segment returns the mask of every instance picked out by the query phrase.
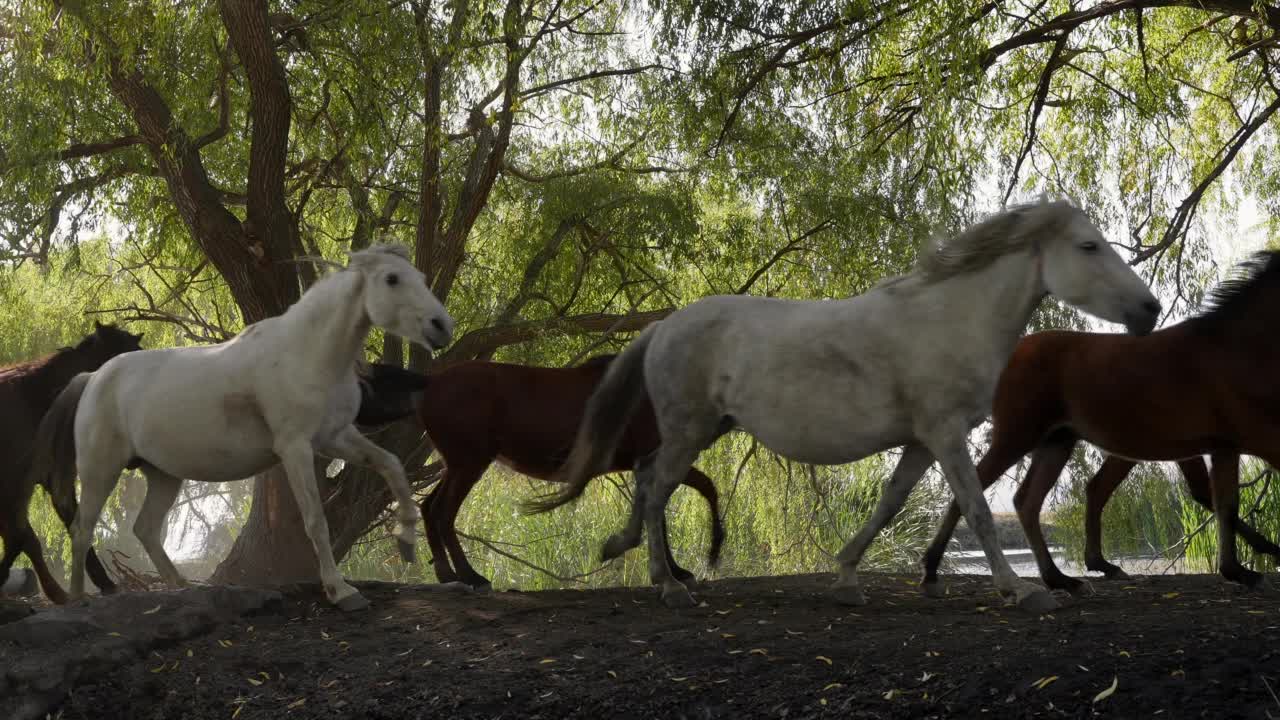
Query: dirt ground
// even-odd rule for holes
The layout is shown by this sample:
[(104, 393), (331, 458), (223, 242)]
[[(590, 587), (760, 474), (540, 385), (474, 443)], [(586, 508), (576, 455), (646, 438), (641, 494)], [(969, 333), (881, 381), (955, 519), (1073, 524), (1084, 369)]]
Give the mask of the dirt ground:
[(947, 600), (925, 600), (906, 576), (867, 576), (871, 604), (853, 610), (835, 605), (823, 594), (831, 575), (720, 580), (700, 587), (701, 608), (673, 612), (660, 606), (654, 589), (622, 589), (479, 595), (424, 592), (381, 583), (362, 585), (374, 608), (360, 615), (342, 615), (311, 595), (291, 595), (280, 609), (245, 619), (78, 686), (60, 710), (62, 719), (149, 718), (616, 718), (790, 718), (1051, 717), (1280, 718), (1280, 605), (1275, 596), (1229, 588), (1215, 576), (1172, 576), (1094, 583), (1097, 594), (1039, 618), (1003, 607), (984, 577), (954, 577)]

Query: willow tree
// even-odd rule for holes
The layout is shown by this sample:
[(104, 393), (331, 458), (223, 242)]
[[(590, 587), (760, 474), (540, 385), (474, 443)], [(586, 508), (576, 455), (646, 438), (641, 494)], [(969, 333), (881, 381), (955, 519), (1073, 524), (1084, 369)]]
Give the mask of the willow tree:
[[(657, 65), (631, 64), (616, 32), (620, 8), (586, 2), (299, 2), (284, 9), (253, 0), (192, 3), (63, 1), (7, 5), (0, 12), (3, 123), (0, 196), (8, 258), (41, 260), (102, 222), (160, 248), (196, 246), (203, 260), (189, 274), (214, 273), (229, 287), (240, 317), (220, 323), (183, 316), (184, 305), (138, 305), (134, 315), (213, 325), (221, 335), (284, 310), (316, 274), (300, 257), (362, 246), (381, 233), (413, 242), (418, 267), (467, 328), (444, 361), (488, 356), (504, 345), (546, 337), (633, 330), (663, 313), (631, 276), (643, 271), (642, 249), (627, 246), (637, 230), (690, 227), (689, 194), (648, 151), (636, 93)], [(244, 583), (314, 577), (314, 559), (283, 477), (270, 473), (257, 480), (249, 520), (217, 576)], [(328, 484), (326, 506), (340, 554), (376, 521), (390, 500), (379, 482), (350, 472)], [(406, 429), (387, 441), (418, 465), (428, 448)], [(498, 256), (503, 268), (468, 268), (468, 258)], [(392, 362), (401, 358), (402, 342), (387, 337), (381, 350)], [(505, 177), (504, 210), (493, 210), (494, 193)], [(486, 244), (470, 244), (486, 221)], [(410, 364), (421, 369), (428, 358), (415, 352)], [(518, 220), (520, 228), (504, 228), (502, 215)]]

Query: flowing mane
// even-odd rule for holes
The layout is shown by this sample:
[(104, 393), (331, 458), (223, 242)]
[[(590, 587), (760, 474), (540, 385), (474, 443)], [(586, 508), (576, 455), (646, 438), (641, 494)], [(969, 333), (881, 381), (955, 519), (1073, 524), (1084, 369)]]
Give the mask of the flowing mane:
[(933, 282), (980, 269), (1006, 254), (1026, 246), (1032, 236), (1049, 224), (1060, 221), (1081, 211), (1067, 200), (1043, 201), (1014, 206), (1004, 211), (991, 215), (961, 232), (948, 238), (936, 235), (927, 241), (917, 262), (916, 272), (926, 281)]
[(1214, 288), (1205, 300), (1199, 313), (1190, 320), (1199, 330), (1212, 332), (1224, 330), (1230, 323), (1243, 317), (1251, 317), (1255, 306), (1272, 290), (1280, 289), (1280, 251), (1269, 250), (1256, 253), (1236, 266), (1229, 277)]

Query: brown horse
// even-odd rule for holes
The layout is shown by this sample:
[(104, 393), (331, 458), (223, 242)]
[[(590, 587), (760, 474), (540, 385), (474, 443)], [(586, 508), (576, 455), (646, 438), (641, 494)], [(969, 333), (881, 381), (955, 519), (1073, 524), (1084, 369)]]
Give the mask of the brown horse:
[[(488, 587), (489, 581), (470, 566), (457, 535), (454, 521), (469, 492), (494, 460), (524, 475), (551, 481), (571, 447), (587, 401), (614, 356), (598, 356), (571, 368), (534, 367), (483, 361), (464, 362), (427, 376), (418, 405), (418, 418), (446, 466), (445, 476), (421, 504), (435, 572), (440, 582), (461, 581), (474, 587)], [(414, 389), (414, 381), (396, 378), (407, 373), (394, 367), (374, 365), (368, 378), (358, 424), (373, 425), (397, 418), (407, 405), (396, 397)], [(660, 439), (652, 411), (646, 402), (625, 432), (609, 472), (624, 471), (657, 448)], [(692, 468), (683, 481), (706, 498), (713, 518), (710, 562), (717, 561), (724, 535), (716, 490), (709, 477)], [(678, 568), (680, 577), (691, 580), (693, 574)]]
[[(1015, 497), (1015, 505), (1043, 578), (1050, 587), (1078, 591), (1083, 583), (1061, 573), (1051, 558), (1039, 524), (1039, 511), (1078, 441), (1085, 440), (1112, 454), (1133, 460), (1184, 461), (1210, 455), (1212, 463), (1208, 499), (1217, 517), (1219, 571), (1229, 580), (1255, 586), (1262, 576), (1242, 566), (1236, 557), (1235, 538), (1239, 523), (1239, 456), (1247, 453), (1280, 467), (1280, 386), (1275, 373), (1280, 361), (1280, 251), (1258, 253), (1245, 264), (1239, 276), (1216, 287), (1201, 315), (1146, 336), (1055, 331), (1033, 334), (1020, 341), (1000, 379), (994, 398), (992, 445), (977, 469), (984, 486), (989, 486), (1024, 455), (1033, 451), (1031, 466)], [(924, 558), (924, 590), (931, 595), (939, 592), (936, 571), (960, 514), (953, 502)]]
[[(74, 347), (62, 349), (46, 357), (0, 369), (0, 461), (4, 462), (7, 475), (0, 481), (0, 537), (4, 543), (4, 554), (0, 562), (0, 584), (4, 583), (19, 552), (27, 555), (47, 597), (55, 603), (66, 603), (66, 595), (47, 568), (38, 538), (29, 525), (28, 508), (34, 487), (28, 476), (33, 441), (40, 421), (61, 389), (78, 373), (96, 370), (116, 355), (140, 349), (141, 334), (134, 335), (114, 326), (96, 323), (95, 331)], [(77, 507), (75, 488), (71, 487), (45, 487), (63, 524), (69, 526), (75, 515)], [(95, 585), (106, 595), (117, 589), (91, 549), (88, 558), (88, 571)]]
[[(1109, 456), (1086, 486), (1086, 523), (1085, 567), (1089, 570), (1103, 573), (1107, 579), (1128, 579), (1127, 574), (1122, 569), (1106, 560), (1102, 552), (1101, 527), (1102, 514), (1106, 504), (1114, 492), (1137, 463), (1117, 456)], [(1211, 479), (1203, 458), (1195, 457), (1178, 463), (1192, 498), (1206, 509), (1213, 510), (1212, 500)], [(1243, 519), (1238, 519), (1236, 528), (1240, 536), (1257, 552), (1270, 555), (1280, 562), (1280, 547), (1262, 535)]]

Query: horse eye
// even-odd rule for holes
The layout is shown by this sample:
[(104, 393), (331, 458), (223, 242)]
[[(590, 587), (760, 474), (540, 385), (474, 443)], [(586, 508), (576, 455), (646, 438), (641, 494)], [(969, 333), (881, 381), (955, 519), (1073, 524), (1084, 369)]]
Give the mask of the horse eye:
[(1083, 251), (1088, 252), (1096, 252), (1099, 248), (1098, 244), (1093, 241), (1086, 241), (1080, 246)]
[(399, 279), (398, 274), (392, 273), (387, 275), (386, 281), (389, 286), (394, 286), (398, 284)]

